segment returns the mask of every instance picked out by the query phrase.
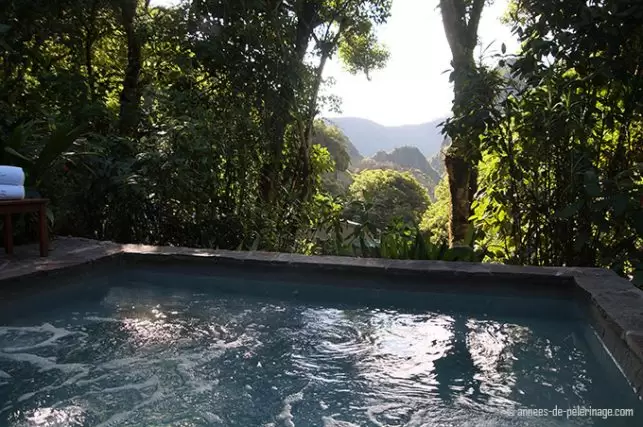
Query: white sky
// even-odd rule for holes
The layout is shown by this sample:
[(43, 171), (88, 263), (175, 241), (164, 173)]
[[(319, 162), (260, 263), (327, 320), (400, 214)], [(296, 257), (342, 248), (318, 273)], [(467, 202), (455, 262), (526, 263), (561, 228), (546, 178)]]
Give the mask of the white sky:
[[(330, 60), (324, 72), (325, 77), (334, 77), (336, 84), (324, 93), (338, 95), (342, 100), (340, 116), (345, 116), (366, 118), (387, 126), (422, 123), (449, 115), (452, 98), (452, 88), (444, 71), (450, 68), (451, 53), (445, 36), (437, 0), (393, 0), (392, 15), (387, 24), (378, 29), (379, 38), (388, 48), (391, 54), (387, 67), (383, 70), (371, 73), (371, 82), (363, 75), (354, 76), (345, 71), (337, 59)], [(483, 48), (494, 42), (487, 53), (499, 52), (502, 41), (506, 44), (509, 51), (515, 51), (518, 44), (512, 36), (509, 28), (499, 22), (509, 0), (495, 0), (491, 6), (485, 6), (479, 29), (479, 37)], [(179, 0), (152, 0), (152, 4), (176, 4)], [(338, 114), (324, 112), (329, 118)]]
[[(371, 82), (362, 75), (353, 76), (343, 70), (342, 64), (336, 59), (329, 63), (325, 71), (325, 77), (334, 77), (337, 83), (329, 92), (342, 97), (341, 116), (366, 118), (387, 126), (422, 123), (449, 115), (453, 93), (445, 70), (450, 68), (451, 53), (444, 32), (437, 0), (393, 0), (392, 17), (378, 32), (380, 40), (388, 47), (391, 55), (386, 69), (371, 74)], [(508, 0), (496, 0), (492, 6), (485, 6), (479, 29), (479, 36), (483, 47), (494, 41), (488, 52), (499, 52), (502, 41), (506, 44), (509, 51), (514, 51), (518, 44), (512, 36), (509, 28), (498, 22), (508, 4)], [(328, 116), (338, 116), (329, 112)]]

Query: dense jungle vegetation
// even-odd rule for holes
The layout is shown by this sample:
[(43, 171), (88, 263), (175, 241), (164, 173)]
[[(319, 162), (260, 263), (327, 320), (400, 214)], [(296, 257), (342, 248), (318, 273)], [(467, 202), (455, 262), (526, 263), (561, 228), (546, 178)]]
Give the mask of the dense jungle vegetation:
[[(480, 260), (520, 264), (607, 266), (641, 284), (643, 276), (643, 4), (634, 0), (515, 0), (505, 18), (522, 44), (517, 56), (504, 53), (479, 62), (477, 31), (485, 0), (434, 0), (443, 14), (445, 31), (453, 54), (451, 78), (454, 88), (453, 114), (443, 128), (453, 142), (444, 152), (445, 175), (430, 195), (408, 171), (368, 170), (350, 176), (351, 146), (338, 129), (320, 120), (321, 106), (333, 107), (339, 100), (324, 90), (323, 70), (328, 60), (338, 56), (350, 72), (367, 74), (385, 66), (389, 53), (377, 40), (375, 28), (389, 18), (391, 0), (195, 0), (164, 8), (141, 0), (1, 0), (0, 17), (0, 163), (24, 167), (29, 191), (51, 198), (50, 226), (58, 233), (127, 242), (235, 249), (255, 249), (401, 258)], [(21, 239), (31, 239), (35, 230), (31, 216), (18, 223)]]

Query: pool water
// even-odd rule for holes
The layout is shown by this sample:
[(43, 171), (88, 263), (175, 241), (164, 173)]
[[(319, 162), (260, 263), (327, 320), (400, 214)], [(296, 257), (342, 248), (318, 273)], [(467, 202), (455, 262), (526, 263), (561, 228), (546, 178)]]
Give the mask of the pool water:
[[(414, 293), (281, 283), (266, 273), (263, 280), (241, 280), (241, 273), (211, 276), (131, 268), (126, 271), (70, 280), (69, 286), (23, 298), (0, 315), (0, 426), (263, 426), (267, 427), (442, 426), (494, 426), (643, 425), (643, 406), (593, 334), (573, 299), (449, 293)], [(568, 408), (578, 406), (588, 408), (634, 408), (634, 417), (525, 416), (518, 410)]]

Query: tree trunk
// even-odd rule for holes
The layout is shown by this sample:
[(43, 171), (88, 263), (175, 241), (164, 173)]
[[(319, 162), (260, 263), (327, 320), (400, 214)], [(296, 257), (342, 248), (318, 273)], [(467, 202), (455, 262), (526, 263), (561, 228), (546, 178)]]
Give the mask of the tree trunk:
[(137, 0), (121, 0), (121, 14), (123, 27), (127, 40), (127, 64), (123, 81), (123, 87), (120, 96), (120, 106), (119, 129), (122, 135), (133, 135), (138, 127), (140, 116), (141, 91), (139, 85), (139, 81), (141, 70), (141, 41), (136, 32), (136, 23), (135, 25)]
[(477, 168), (469, 161), (462, 157), (452, 153), (447, 153), (445, 157), (445, 167), (447, 172), (451, 199), (449, 221), (449, 241), (452, 246), (463, 243), (469, 227), (469, 218), (471, 215), (471, 205), (475, 194), (477, 190)]
[[(261, 201), (266, 205), (270, 206), (274, 201), (281, 182), (280, 170), (282, 165), (282, 153), (284, 148), (286, 130), (292, 119), (291, 109), (295, 101), (295, 93), (300, 84), (300, 80), (293, 82), (284, 80), (279, 91), (272, 104), (274, 110), (270, 112), (270, 118), (267, 124), (267, 131), (270, 142), (270, 147), (261, 171), (259, 188)], [(286, 67), (300, 67), (303, 63), (307, 48), (318, 18), (318, 4), (314, 1), (304, 1), (297, 13), (298, 17), (294, 45), (294, 56), (291, 61), (286, 62)], [(282, 74), (286, 76), (291, 75), (290, 70), (285, 70)]]
[(93, 46), (97, 39), (96, 28), (96, 22), (99, 5), (97, 0), (94, 0), (91, 5), (85, 24), (85, 29), (84, 33), (85, 37), (84, 44), (85, 58), (85, 64), (87, 76), (88, 100), (93, 101), (95, 97), (95, 82), (93, 68)]
[(85, 46), (85, 58), (87, 74), (87, 83), (89, 95), (88, 97), (90, 100), (94, 100), (94, 79), (93, 75), (92, 54), (92, 44), (88, 36)]
[[(269, 125), (268, 134), (272, 136), (269, 149), (264, 160), (260, 176), (259, 193), (260, 191), (260, 199), (264, 204), (269, 205), (274, 202), (276, 191), (279, 187), (281, 162), (283, 147), (283, 141), (286, 127), (283, 119), (274, 118), (270, 119), (271, 125)], [(279, 114), (283, 111), (271, 112), (272, 116)]]
[(318, 96), (323, 77), (323, 71), (330, 55), (327, 49), (321, 53), (320, 63), (317, 67), (314, 84), (305, 119), (304, 128), (301, 138), (302, 138), (300, 149), (301, 166), (300, 175), (301, 182), (300, 197), (302, 201), (307, 200), (311, 192), (312, 182), (311, 178), (312, 172), (312, 166), (310, 160), (310, 150), (312, 143), (312, 134), (314, 119), (317, 113), (316, 109), (317, 107)]
[[(471, 0), (469, 7), (461, 0), (440, 0), (440, 5), (445, 33), (452, 55), (454, 90), (453, 112), (455, 117), (469, 109), (468, 103), (471, 98), (471, 94), (467, 93), (468, 85), (476, 70), (473, 55), (477, 40), (477, 31), (485, 0)], [(451, 199), (451, 205), (449, 227), (449, 238), (451, 246), (463, 243), (469, 226), (469, 220), (473, 198), (477, 190), (477, 164), (479, 156), (478, 144), (474, 137), (470, 136), (470, 140), (464, 139), (462, 135), (449, 135), (452, 140), (452, 144), (447, 153), (445, 160), (445, 166), (448, 176)]]

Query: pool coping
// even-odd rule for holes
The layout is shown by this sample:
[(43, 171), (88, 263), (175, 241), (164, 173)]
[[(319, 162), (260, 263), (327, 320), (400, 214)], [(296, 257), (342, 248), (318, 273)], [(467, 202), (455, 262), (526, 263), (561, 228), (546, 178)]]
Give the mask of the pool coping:
[[(380, 259), (330, 256), (311, 256), (296, 254), (253, 251), (248, 252), (140, 245), (102, 242), (80, 255), (73, 254), (34, 266), (26, 266), (5, 272), (0, 271), (0, 282), (29, 280), (42, 275), (50, 276), (80, 267), (88, 267), (112, 260), (196, 263), (202, 265), (233, 264), (264, 266), (360, 273), (407, 276), (431, 280), (437, 279), (489, 281), (500, 281), (524, 284), (555, 286), (571, 286), (585, 302), (591, 323), (603, 343), (615, 359), (638, 396), (643, 399), (643, 291), (609, 270), (599, 268), (518, 266), (484, 263)], [(428, 282), (425, 290), (430, 291), (431, 286)]]

